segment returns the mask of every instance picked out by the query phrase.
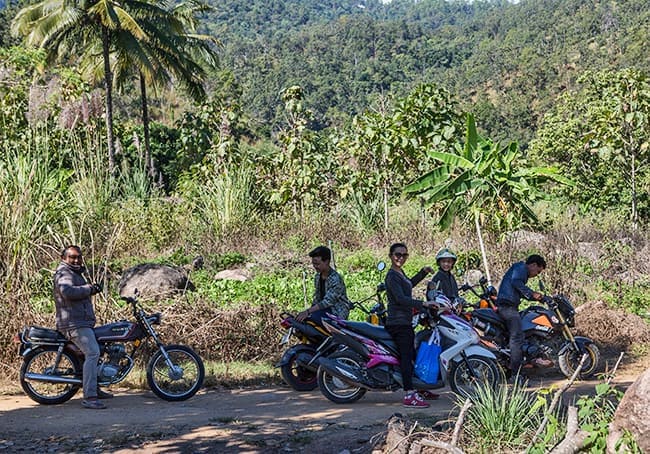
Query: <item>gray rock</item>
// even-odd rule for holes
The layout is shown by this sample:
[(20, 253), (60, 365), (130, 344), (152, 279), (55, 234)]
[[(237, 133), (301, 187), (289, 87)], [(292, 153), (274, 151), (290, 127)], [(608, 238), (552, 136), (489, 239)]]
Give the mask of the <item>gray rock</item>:
[(217, 273), (214, 277), (215, 280), (226, 280), (247, 281), (251, 279), (251, 272), (247, 269), (236, 269), (232, 270), (223, 270)]
[(602, 254), (602, 244), (593, 242), (579, 242), (576, 246), (578, 256), (586, 259), (591, 262), (596, 263), (600, 258)]
[(175, 293), (181, 292), (185, 290), (195, 290), (194, 286), (188, 279), (187, 273), (181, 268), (174, 267), (167, 265), (147, 263), (140, 264), (126, 270), (121, 277), (119, 284), (119, 294), (122, 296), (132, 296), (136, 289), (142, 297), (149, 298), (163, 298)]
[(542, 246), (546, 239), (545, 235), (541, 233), (524, 230), (517, 230), (508, 234), (507, 237), (511, 244), (513, 248), (518, 249), (525, 249), (531, 246), (540, 247)]
[(650, 452), (650, 368), (637, 378), (635, 382), (628, 388), (619, 404), (609, 428), (609, 434), (607, 440), (607, 452), (611, 453), (620, 452), (614, 448), (616, 443), (623, 434), (624, 429), (629, 431), (637, 442), (642, 452)]

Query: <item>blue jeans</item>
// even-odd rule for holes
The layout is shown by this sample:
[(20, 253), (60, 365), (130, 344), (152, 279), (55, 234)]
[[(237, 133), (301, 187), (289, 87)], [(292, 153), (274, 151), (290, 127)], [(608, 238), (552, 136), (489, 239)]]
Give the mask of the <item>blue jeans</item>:
[(77, 328), (65, 332), (66, 337), (76, 345), (83, 353), (85, 357), (83, 365), (83, 395), (85, 399), (96, 397), (98, 388), (97, 381), (97, 369), (99, 357), (99, 346), (96, 340), (95, 334), (93, 328)]

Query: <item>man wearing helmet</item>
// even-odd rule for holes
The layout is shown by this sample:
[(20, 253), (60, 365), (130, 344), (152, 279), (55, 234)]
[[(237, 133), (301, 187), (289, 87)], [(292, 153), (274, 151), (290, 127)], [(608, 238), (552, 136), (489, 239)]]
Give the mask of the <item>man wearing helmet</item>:
[(436, 256), (436, 262), (439, 268), (438, 272), (432, 278), (427, 287), (427, 296), (431, 290), (439, 290), (448, 298), (452, 301), (458, 296), (458, 287), (457, 282), (451, 271), (457, 260), (457, 256), (447, 248), (444, 248), (439, 250)]

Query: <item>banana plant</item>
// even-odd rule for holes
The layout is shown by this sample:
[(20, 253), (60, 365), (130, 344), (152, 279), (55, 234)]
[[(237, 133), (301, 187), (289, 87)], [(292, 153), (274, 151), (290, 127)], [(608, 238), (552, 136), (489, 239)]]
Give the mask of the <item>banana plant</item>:
[(438, 225), (446, 230), (458, 216), (464, 222), (472, 221), (475, 225), (487, 280), (492, 283), (483, 240), (482, 229), (485, 218), (497, 222), (497, 226), (508, 228), (527, 223), (535, 224), (540, 223), (531, 206), (534, 201), (544, 197), (539, 187), (549, 181), (571, 185), (571, 181), (559, 174), (557, 169), (552, 167), (528, 167), (515, 141), (503, 146), (477, 135), (475, 121), (472, 115), (467, 114), (465, 144), (454, 144), (452, 151), (437, 151), (433, 148), (426, 153), (437, 163), (433, 169), (405, 187), (405, 192), (410, 196), (418, 196), (422, 198), (426, 208), (437, 207), (442, 210)]

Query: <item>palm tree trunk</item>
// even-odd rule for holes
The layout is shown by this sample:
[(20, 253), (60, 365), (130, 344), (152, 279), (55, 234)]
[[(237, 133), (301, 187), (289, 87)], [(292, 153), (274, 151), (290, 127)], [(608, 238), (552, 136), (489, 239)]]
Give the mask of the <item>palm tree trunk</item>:
[(116, 166), (115, 157), (115, 148), (113, 124), (112, 88), (112, 74), (110, 66), (109, 50), (110, 30), (106, 27), (102, 27), (102, 42), (104, 65), (104, 73), (106, 101), (106, 116), (105, 118), (107, 131), (108, 153), (108, 158), (109, 170), (111, 174), (115, 173)]
[(145, 157), (146, 169), (151, 180), (155, 185), (157, 172), (156, 170), (151, 152), (150, 143), (150, 131), (149, 127), (150, 125), (148, 111), (148, 103), (146, 85), (146, 81), (141, 71), (139, 75), (140, 77), (141, 100), (142, 106), (142, 118), (144, 139)]

